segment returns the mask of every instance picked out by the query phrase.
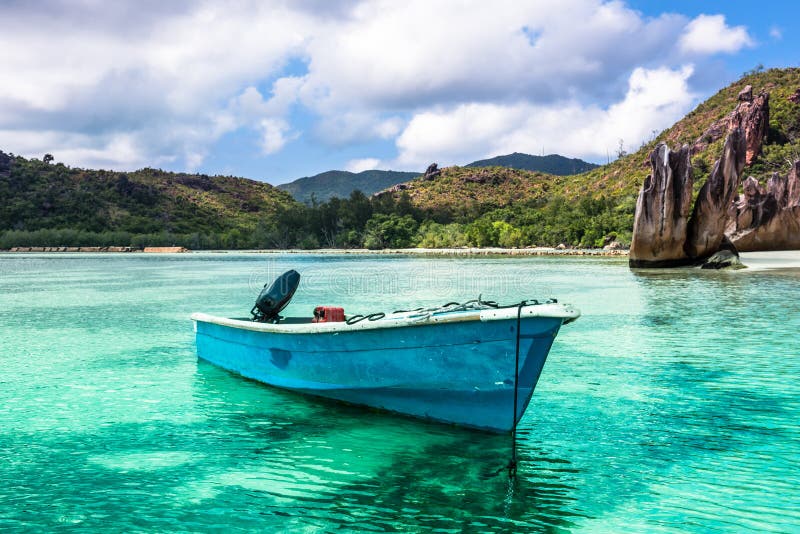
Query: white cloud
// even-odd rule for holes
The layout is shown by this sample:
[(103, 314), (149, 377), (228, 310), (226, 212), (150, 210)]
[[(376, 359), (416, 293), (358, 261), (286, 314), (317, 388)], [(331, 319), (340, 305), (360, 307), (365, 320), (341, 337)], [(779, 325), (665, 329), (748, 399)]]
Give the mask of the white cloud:
[(344, 169), (350, 172), (357, 173), (368, 170), (373, 170), (379, 168), (381, 161), (376, 158), (366, 158), (362, 159), (356, 159), (348, 161)]
[(542, 148), (547, 153), (555, 153), (597, 160), (605, 159), (607, 153), (614, 153), (619, 139), (623, 139), (628, 147), (635, 147), (648, 138), (653, 129), (661, 129), (686, 113), (695, 99), (687, 83), (693, 71), (692, 66), (684, 66), (678, 70), (636, 68), (629, 78), (627, 92), (623, 99), (605, 108), (591, 105), (587, 106), (575, 101), (565, 101), (551, 107), (523, 102), (506, 105), (478, 103), (463, 104), (450, 109), (437, 109), (416, 114), (397, 141), (399, 156), (392, 167), (406, 169), (419, 169), (434, 161), (444, 165), (468, 163), (478, 158), (515, 152), (539, 153)]
[[(241, 0), (234, 6), (204, 2), (87, 3), (31, 7), (23, 2), (0, 3), (0, 20), (14, 20), (0, 34), (3, 69), (0, 73), (0, 149), (39, 157), (48, 151), (67, 164), (121, 169), (167, 163), (198, 169), (217, 140), (230, 131), (252, 131), (255, 149), (274, 156), (296, 137), (337, 147), (396, 139), (398, 162), (414, 162), (414, 170), (441, 154), (455, 161), (493, 154), (498, 147), (524, 147), (528, 151), (567, 149), (573, 154), (604, 154), (606, 140), (560, 132), (558, 126), (562, 123), (583, 130), (582, 122), (613, 121), (614, 141), (623, 136), (630, 145), (639, 135), (631, 119), (622, 123), (616, 105), (647, 109), (645, 131), (661, 126), (689, 90), (679, 68), (689, 53), (696, 63), (704, 55), (737, 50), (753, 43), (744, 27), (727, 27), (723, 15), (702, 15), (691, 21), (674, 13), (648, 17), (617, 0), (512, 0), (451, 2), (368, 0), (336, 3)], [(660, 99), (655, 84), (680, 78), (682, 85), (660, 107), (641, 99)], [(603, 127), (592, 125), (596, 135)]]
[(290, 135), (290, 126), (285, 120), (279, 119), (262, 119), (259, 124), (259, 128), (261, 132), (261, 149), (264, 154), (272, 154), (281, 150), (288, 141), (296, 136)]
[(724, 15), (699, 15), (686, 26), (686, 32), (680, 37), (680, 47), (683, 52), (688, 53), (701, 54), (734, 53), (745, 47), (755, 44), (744, 26), (731, 27), (726, 24)]
[[(42, 8), (24, 8), (25, 4), (0, 5), (0, 19), (16, 21), (0, 33), (4, 70), (0, 75), (0, 129), (26, 131), (39, 139), (35, 145), (76, 166), (97, 160), (98, 149), (110, 138), (125, 136), (137, 139), (135, 159), (110, 150), (107, 166), (124, 170), (135, 164), (182, 160), (187, 167), (196, 168), (212, 143), (225, 133), (243, 126), (242, 117), (233, 116), (225, 104), (245, 87), (280, 70), (290, 56), (301, 53), (313, 16), (301, 10), (291, 10), (282, 4), (243, 3), (240, 9), (191, 3), (183, 12), (170, 5), (151, 5), (141, 11), (152, 11), (152, 21), (132, 35), (127, 30), (131, 20), (116, 20), (117, 25), (90, 24), (91, 16), (73, 17), (69, 11), (89, 9), (96, 19), (120, 8), (117, 4), (94, 3), (52, 8), (65, 11), (60, 16), (41, 17)], [(259, 131), (265, 150), (276, 150), (286, 133), (272, 123), (258, 125), (270, 113), (277, 115), (294, 100), (297, 91), (290, 86), (297, 81), (288, 78), (274, 84), (272, 97), (264, 105), (263, 113), (247, 124)], [(67, 147), (48, 144), (54, 137), (45, 133), (54, 127), (60, 130), (58, 138), (73, 143)], [(2, 149), (25, 154), (22, 144), (12, 136)]]
[(395, 137), (405, 125), (405, 121), (397, 117), (381, 118), (380, 113), (358, 110), (350, 110), (346, 109), (321, 116), (315, 131), (318, 137), (328, 144), (335, 146), (341, 146), (378, 139), (390, 139)]
[(620, 2), (605, 3), (598, 0), (541, 0), (530, 2), (511, 0), (465, 2), (455, 8), (452, 3), (415, 0), (400, 3), (389, 0), (380, 0), (361, 4), (347, 24), (322, 26), (309, 43), (309, 74), (301, 92), (303, 101), (321, 113), (331, 114), (341, 107), (416, 107), (462, 100), (481, 101), (525, 99), (542, 102), (560, 98), (565, 91), (594, 95), (601, 82), (607, 82), (670, 47), (685, 24), (686, 18), (672, 15), (646, 19)]
[(131, 170), (149, 165), (154, 166), (168, 161), (164, 157), (153, 160), (143, 158), (142, 142), (134, 134), (114, 134), (100, 138), (92, 136), (49, 130), (42, 131), (22, 130), (0, 130), (0, 147), (15, 147), (14, 151), (7, 148), (7, 151), (31, 157), (42, 158), (46, 152), (53, 154), (56, 161), (83, 168), (94, 168)]
[(769, 31), (769, 33), (770, 37), (774, 40), (781, 40), (783, 37), (783, 33), (781, 28), (777, 26), (772, 26)]

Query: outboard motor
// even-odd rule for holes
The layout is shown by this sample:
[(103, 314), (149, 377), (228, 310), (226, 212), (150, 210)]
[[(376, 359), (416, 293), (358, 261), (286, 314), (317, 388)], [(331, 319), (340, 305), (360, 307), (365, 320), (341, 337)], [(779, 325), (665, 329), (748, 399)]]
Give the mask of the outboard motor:
[(289, 270), (277, 278), (269, 287), (265, 284), (251, 312), (254, 321), (263, 322), (270, 322), (277, 323), (280, 319), (279, 312), (287, 305), (293, 296), (300, 282), (300, 274), (293, 270)]

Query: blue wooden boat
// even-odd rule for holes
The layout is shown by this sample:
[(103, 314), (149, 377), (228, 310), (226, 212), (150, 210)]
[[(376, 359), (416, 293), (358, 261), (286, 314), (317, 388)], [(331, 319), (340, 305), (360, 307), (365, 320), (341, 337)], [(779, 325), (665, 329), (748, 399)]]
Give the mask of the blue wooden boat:
[(220, 317), (199, 313), (190, 316), (195, 324), (198, 357), (242, 376), (284, 389), (427, 419), (496, 432), (512, 431), (527, 408), (551, 346), (561, 326), (576, 319), (581, 314), (576, 308), (553, 301), (543, 303), (529, 302), (503, 308), (480, 300), (463, 304), (452, 303), (439, 308), (352, 317), (343, 322), (313, 322), (309, 319), (287, 318), (273, 323)]

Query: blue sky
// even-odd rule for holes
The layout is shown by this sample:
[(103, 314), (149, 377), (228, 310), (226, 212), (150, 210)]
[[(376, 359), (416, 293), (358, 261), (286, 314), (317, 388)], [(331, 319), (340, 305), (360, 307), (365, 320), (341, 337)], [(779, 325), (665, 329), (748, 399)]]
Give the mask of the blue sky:
[(516, 151), (535, 154), (556, 153), (602, 163), (621, 142), (630, 151), (676, 121), (703, 100), (760, 63), (768, 68), (799, 66), (800, 39), (790, 25), (800, 14), (795, 2), (538, 0), (368, 1), (283, 0), (227, 2), (177, 1), (102, 2), (98, 0), (27, 2), (12, 0), (0, 3), (0, 65), (0, 150), (40, 159), (46, 152), (70, 166), (126, 170), (149, 166), (172, 170), (243, 176), (277, 184), (332, 169), (363, 170), (373, 168), (421, 171), (431, 162), (452, 165)]

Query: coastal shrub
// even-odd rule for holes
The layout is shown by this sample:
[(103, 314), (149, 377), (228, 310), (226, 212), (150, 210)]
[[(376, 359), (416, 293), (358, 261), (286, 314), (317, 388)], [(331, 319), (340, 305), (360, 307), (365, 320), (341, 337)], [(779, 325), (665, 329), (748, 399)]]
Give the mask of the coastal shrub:
[(417, 234), (417, 246), (425, 248), (449, 248), (460, 247), (468, 245), (468, 239), (465, 230), (464, 225), (456, 223), (442, 224), (433, 221), (427, 220), (420, 225)]
[(299, 243), (299, 248), (306, 250), (320, 249), (320, 243), (316, 236), (312, 234), (313, 235), (308, 235), (302, 238)]
[(412, 246), (413, 240), (416, 234), (418, 224), (411, 215), (406, 215), (402, 216), (395, 214), (388, 215), (382, 214), (376, 214), (366, 223), (365, 228), (364, 246), (369, 249), (392, 248), (406, 248)]

